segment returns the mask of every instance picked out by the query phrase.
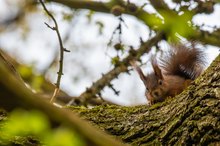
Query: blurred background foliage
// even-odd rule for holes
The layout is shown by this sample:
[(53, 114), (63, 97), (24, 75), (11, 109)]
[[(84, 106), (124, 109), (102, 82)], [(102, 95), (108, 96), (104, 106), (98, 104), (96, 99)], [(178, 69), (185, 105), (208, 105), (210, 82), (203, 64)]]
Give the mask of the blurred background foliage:
[[(29, 111), (21, 109), (17, 109), (13, 111), (6, 117), (6, 113), (5, 115), (1, 114), (0, 121), (0, 145), (25, 145), (34, 146), (38, 145), (57, 146), (85, 146), (85, 144), (82, 138), (76, 133), (75, 133), (67, 128), (63, 125), (61, 125), (55, 128), (50, 125), (50, 123), (46, 115), (43, 113), (36, 110), (29, 110)], [(5, 111), (0, 111), (3, 112)]]

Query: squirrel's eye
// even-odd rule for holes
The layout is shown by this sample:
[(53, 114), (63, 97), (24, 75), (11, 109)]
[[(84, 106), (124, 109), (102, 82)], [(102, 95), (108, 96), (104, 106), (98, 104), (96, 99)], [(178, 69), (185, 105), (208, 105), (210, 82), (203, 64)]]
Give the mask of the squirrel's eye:
[(162, 85), (162, 80), (158, 80), (158, 84), (161, 85)]

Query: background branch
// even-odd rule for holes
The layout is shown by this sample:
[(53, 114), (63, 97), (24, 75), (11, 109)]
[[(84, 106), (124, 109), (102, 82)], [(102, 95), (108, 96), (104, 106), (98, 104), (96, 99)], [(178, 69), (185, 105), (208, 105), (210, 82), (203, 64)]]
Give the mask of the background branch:
[[(96, 98), (96, 94), (100, 94), (101, 90), (103, 90), (104, 87), (109, 85), (112, 80), (118, 77), (119, 74), (123, 72), (128, 72), (128, 67), (130, 66), (129, 61), (135, 59), (135, 60), (139, 60), (142, 55), (149, 52), (152, 46), (156, 45), (163, 37), (163, 33), (158, 33), (152, 38), (146, 42), (141, 45), (139, 49), (135, 50), (131, 50), (131, 53), (125, 58), (122, 61), (118, 62), (114, 69), (111, 70), (107, 73), (102, 76), (102, 78), (101, 78), (94, 83), (93, 83), (91, 87), (87, 88), (87, 90), (80, 95), (79, 98), (71, 100), (69, 103), (69, 105), (78, 105), (76, 104), (84, 105), (88, 102), (87, 101), (91, 99), (92, 98)], [(74, 101), (77, 100), (77, 102)]]
[[(92, 10), (98, 12), (111, 13), (112, 8), (116, 5), (119, 5), (124, 8), (123, 14), (127, 14), (135, 17), (139, 20), (143, 22), (145, 24), (151, 29), (155, 31), (158, 31), (157, 27), (154, 26), (160, 25), (162, 24), (162, 20), (154, 14), (150, 14), (132, 3), (131, 2), (132, 6), (137, 8), (136, 11), (130, 11), (128, 8), (126, 3), (122, 4), (121, 1), (100, 2), (94, 1), (80, 0), (82, 1), (68, 0), (49, 0), (50, 2), (54, 2), (62, 4), (75, 9), (87, 9)], [(211, 38), (207, 38), (207, 36), (200, 32), (201, 31), (195, 28), (195, 33), (194, 33), (188, 38), (193, 38), (200, 37), (199, 41), (202, 43), (209, 44), (215, 46), (220, 47), (220, 41), (216, 41), (220, 38), (220, 34), (218, 34), (206, 33)], [(197, 1), (195, 1), (199, 3), (198, 7), (190, 11), (194, 14), (201, 13), (209, 13), (213, 12), (213, 8), (215, 4), (220, 3), (216, 0), (215, 0), (207, 2)], [(164, 10), (168, 10), (173, 13), (174, 11), (175, 10), (170, 10), (168, 6), (166, 5), (162, 5), (158, 2), (152, 0), (151, 2), (154, 7), (157, 8), (161, 8)], [(153, 18), (155, 21), (155, 23), (152, 23)], [(165, 2), (162, 3), (165, 4)], [(159, 30), (162, 31), (164, 30)]]
[(61, 78), (63, 74), (63, 66), (64, 54), (65, 50), (66, 52), (70, 52), (64, 48), (63, 45), (61, 36), (59, 30), (58, 25), (56, 20), (53, 16), (47, 9), (43, 1), (41, 0), (40, 1), (40, 2), (43, 7), (43, 8), (46, 12), (51, 18), (53, 21), (55, 26), (53, 27), (52, 27), (46, 23), (45, 24), (50, 28), (55, 31), (56, 31), (56, 35), (57, 34), (60, 47), (60, 54), (59, 67), (59, 71), (56, 73), (58, 74), (56, 83), (55, 84), (56, 87), (54, 91), (53, 95), (50, 100), (50, 102), (54, 102), (53, 101), (56, 97), (60, 89), (60, 86)]

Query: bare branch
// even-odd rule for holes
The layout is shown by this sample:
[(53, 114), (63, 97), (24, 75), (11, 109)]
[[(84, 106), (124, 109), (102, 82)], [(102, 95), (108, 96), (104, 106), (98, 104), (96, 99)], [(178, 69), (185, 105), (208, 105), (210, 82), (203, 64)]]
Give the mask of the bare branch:
[[(96, 97), (96, 94), (99, 94), (104, 87), (109, 85), (112, 80), (118, 77), (119, 74), (124, 72), (128, 72), (128, 67), (130, 66), (129, 61), (135, 59), (135, 60), (139, 60), (142, 55), (149, 52), (152, 46), (156, 45), (163, 37), (163, 33), (158, 33), (156, 36), (141, 45), (141, 47), (137, 50), (132, 50), (126, 58), (125, 58), (115, 66), (115, 68), (105, 74), (103, 74), (102, 78), (101, 78), (94, 83), (93, 84), (91, 87), (87, 88), (87, 90), (81, 94), (77, 100), (79, 104), (85, 105), (88, 100)], [(76, 99), (74, 99), (70, 101), (69, 104), (70, 105), (74, 103)]]
[(202, 42), (202, 43), (211, 45), (215, 46), (220, 47), (220, 40), (219, 42), (220, 34), (220, 28), (218, 29), (217, 29), (212, 32), (201, 30), (197, 30), (195, 34), (189, 39), (191, 39)]
[(55, 82), (56, 87), (54, 91), (54, 93), (50, 101), (53, 102), (53, 101), (56, 97), (59, 91), (60, 86), (61, 78), (63, 74), (63, 66), (64, 54), (65, 50), (66, 52), (70, 52), (64, 48), (63, 45), (61, 36), (59, 31), (58, 24), (56, 20), (52, 14), (48, 11), (43, 1), (41, 0), (39, 0), (41, 4), (43, 7), (43, 8), (46, 12), (51, 18), (53, 21), (55, 26), (53, 27), (52, 28), (49, 24), (45, 23), (47, 26), (48, 27), (53, 30), (56, 31), (57, 37), (58, 35), (58, 39), (60, 46), (60, 54), (59, 67), (59, 71), (56, 73), (58, 74), (56, 84)]

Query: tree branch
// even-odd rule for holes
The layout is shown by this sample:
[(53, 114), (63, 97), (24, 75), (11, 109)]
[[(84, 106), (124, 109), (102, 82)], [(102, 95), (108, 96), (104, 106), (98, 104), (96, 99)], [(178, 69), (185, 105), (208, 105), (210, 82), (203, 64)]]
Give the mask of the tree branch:
[(153, 0), (150, 0), (150, 2), (155, 9), (158, 10), (162, 10), (163, 9), (164, 10), (171, 11), (168, 6), (164, 1), (165, 0), (155, 0), (157, 1)]
[[(115, 0), (108, 2), (102, 2), (83, 0), (50, 0), (48, 1), (59, 3), (67, 6), (71, 8), (78, 9), (88, 9), (93, 11), (107, 13), (111, 13), (111, 10), (115, 7), (113, 6), (119, 5), (124, 8), (123, 10), (123, 14), (128, 14), (136, 17), (141, 20), (148, 26), (151, 28), (155, 27), (155, 24), (152, 23), (152, 19), (157, 19), (158, 21), (162, 21), (161, 19), (154, 14), (150, 14), (142, 9), (143, 8), (139, 9), (137, 8), (139, 7), (132, 3), (129, 3), (129, 5), (126, 3), (120, 0)], [(128, 7), (131, 6), (132, 6), (132, 8)], [(163, 22), (158, 22), (161, 23)], [(136, 9), (133, 9), (134, 8)]]
[(77, 100), (77, 104), (84, 105), (85, 105), (88, 100), (95, 97), (96, 95), (100, 93), (100, 92), (105, 86), (109, 85), (111, 81), (115, 78), (117, 78), (118, 75), (123, 72), (127, 72), (128, 70), (129, 65), (130, 67), (129, 61), (135, 59), (135, 60), (139, 60), (142, 55), (149, 52), (152, 46), (156, 45), (162, 38), (163, 37), (163, 33), (159, 33), (151, 39), (141, 45), (141, 47), (137, 50), (132, 50), (132, 52), (125, 58), (120, 62), (119, 62), (117, 66), (113, 69), (107, 73), (103, 75), (103, 77), (96, 81), (91, 87), (87, 88), (87, 90), (80, 95), (78, 99), (74, 99), (69, 102), (69, 105), (74, 104), (75, 104), (75, 100)]
[[(220, 47), (219, 36), (220, 38), (220, 29), (218, 29), (212, 32), (211, 33), (207, 31), (203, 31), (199, 29), (195, 29), (195, 33), (188, 39), (192, 39), (198, 41), (199, 41), (205, 44), (208, 44)], [(194, 14), (201, 13), (212, 13), (214, 10), (214, 4), (218, 2), (212, 1), (205, 2), (199, 1), (197, 1), (198, 5), (197, 7), (190, 11)], [(151, 3), (154, 8), (155, 8), (162, 16), (164, 11), (165, 11), (171, 14), (175, 12), (177, 16), (177, 12), (174, 11), (170, 9), (167, 5), (163, 0), (159, 0), (155, 1), (156, 0), (150, 0)], [(162, 13), (159, 12), (162, 11)]]
[(56, 87), (54, 91), (53, 95), (50, 100), (50, 102), (53, 102), (59, 92), (60, 88), (61, 76), (62, 78), (63, 72), (63, 66), (64, 54), (65, 50), (66, 52), (70, 52), (64, 48), (63, 45), (61, 36), (59, 30), (57, 22), (53, 15), (48, 11), (43, 1), (41, 0), (39, 0), (43, 8), (46, 12), (51, 18), (53, 21), (55, 26), (53, 27), (52, 27), (46, 23), (45, 23), (48, 27), (56, 32), (60, 46), (60, 54), (59, 67), (59, 71), (56, 73), (58, 74), (56, 84), (55, 82)]
[(111, 7), (108, 7), (108, 3), (100, 2), (96, 1), (80, 0), (50, 0), (48, 1), (59, 3), (67, 6), (71, 8), (78, 9), (87, 9), (96, 11), (100, 12), (109, 13), (111, 9)]
[[(111, 9), (116, 5), (120, 5), (126, 10), (122, 13), (127, 14), (133, 16), (145, 23), (148, 27), (158, 32), (157, 28), (157, 24), (162, 25), (162, 20), (159, 18), (154, 14), (150, 14), (142, 9), (138, 9), (136, 5), (132, 3), (131, 3), (135, 8), (136, 6), (137, 10), (133, 12), (132, 12), (128, 9), (126, 4), (122, 5), (121, 4), (121, 1), (100, 2), (95, 1), (79, 0), (49, 0), (50, 2), (54, 2), (62, 4), (67, 6), (68, 7), (76, 9), (87, 9), (92, 10), (98, 12), (111, 13)], [(210, 38), (208, 38), (202, 34), (199, 30), (196, 30), (196, 32), (194, 36), (190, 37), (195, 38), (199, 36), (199, 41), (200, 41), (206, 44), (209, 43), (215, 46), (220, 47), (220, 41), (215, 41), (220, 38), (220, 35), (212, 35), (212, 33), (208, 34)], [(193, 10), (192, 11), (194, 14), (209, 11), (206, 9), (213, 8), (214, 4), (219, 3), (218, 1), (214, 0), (207, 3), (203, 2), (198, 3), (201, 5), (202, 3), (202, 7), (197, 7)], [(160, 4), (159, 2), (151, 0), (152, 4), (155, 8), (160, 8), (174, 12), (168, 8), (168, 6)], [(210, 9), (209, 12), (213, 12)], [(153, 24), (152, 20), (154, 20)], [(212, 38), (213, 40), (209, 39)], [(159, 1), (162, 2), (161, 0)]]
[(20, 75), (17, 71), (13, 64), (11, 63), (3, 51), (0, 49), (0, 62), (4, 63), (11, 72), (12, 73), (13, 73), (16, 78), (23, 83), (23, 81)]
[(211, 45), (215, 46), (220, 47), (220, 40), (219, 42), (220, 34), (220, 28), (218, 29), (217, 29), (212, 32), (201, 30), (197, 30), (194, 35), (189, 39), (191, 39), (202, 42), (202, 43)]
[(194, 81), (195, 82), (182, 93), (161, 103), (158, 103), (151, 106), (124, 107), (114, 106), (102, 106), (91, 109), (77, 109), (74, 107), (69, 107), (73, 110), (79, 112), (82, 117), (96, 125), (101, 129), (119, 137), (125, 142), (136, 146), (155, 145), (206, 145), (217, 142), (219, 145), (220, 139), (220, 134), (219, 136), (220, 126), (219, 118), (220, 116), (220, 78), (219, 74), (220, 66), (220, 54), (206, 71), (204, 74)]
[(0, 107), (8, 110), (12, 110), (16, 108), (35, 109), (45, 113), (50, 120), (52, 124), (52, 125), (63, 124), (73, 131), (77, 132), (80, 135), (85, 138), (85, 142), (89, 145), (94, 146), (106, 146), (106, 142), (109, 146), (126, 146), (115, 139), (111, 138), (104, 133), (93, 127), (86, 122), (78, 118), (78, 116), (71, 112), (65, 109), (63, 109), (57, 108), (41, 98), (35, 94), (34, 94), (28, 89), (19, 81), (12, 74), (1, 61), (0, 64), (0, 90), (1, 88), (0, 97)]

